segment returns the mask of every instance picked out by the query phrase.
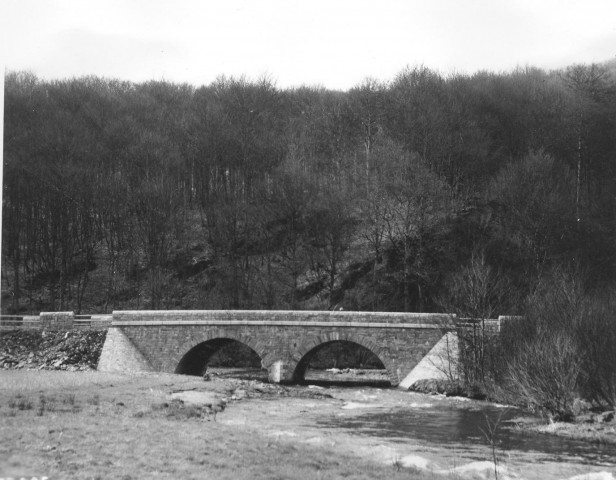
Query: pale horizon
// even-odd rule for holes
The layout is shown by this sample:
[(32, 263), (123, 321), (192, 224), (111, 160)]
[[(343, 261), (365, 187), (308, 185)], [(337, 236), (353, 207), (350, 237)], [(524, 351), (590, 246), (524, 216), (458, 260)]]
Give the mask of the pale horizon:
[(198, 86), (209, 84), (221, 76), (256, 78), (268, 75), (281, 89), (308, 85), (346, 91), (366, 78), (388, 81), (406, 67), (421, 65), (446, 75), (451, 73), (472, 74), (478, 71), (507, 72), (526, 65), (552, 71), (576, 63), (601, 63), (616, 58), (616, 2), (604, 0), (577, 1), (481, 0), (464, 1), (444, 0), (430, 2), (390, 0), (376, 4), (363, 0), (292, 2), (280, 0), (215, 2), (211, 1), (147, 1), (5, 0), (2, 5), (3, 62), (6, 71), (30, 71), (43, 80), (93, 76), (137, 82), (161, 80)]

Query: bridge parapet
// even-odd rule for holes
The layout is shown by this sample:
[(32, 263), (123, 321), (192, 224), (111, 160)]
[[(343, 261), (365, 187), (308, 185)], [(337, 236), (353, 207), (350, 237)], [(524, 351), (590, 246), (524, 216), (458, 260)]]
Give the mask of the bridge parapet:
[(289, 311), (281, 310), (271, 311), (249, 310), (164, 310), (162, 311), (114, 311), (112, 325), (117, 326), (178, 325), (248, 325), (295, 326), (363, 327), (386, 328), (431, 328), (440, 327), (445, 328), (452, 327), (455, 323), (455, 315), (449, 314), (421, 313), (387, 312), (322, 311)]
[(466, 330), (472, 330), (478, 328), (482, 328), (487, 334), (499, 334), (505, 324), (524, 318), (523, 316), (513, 316), (510, 315), (506, 316), (500, 316), (496, 319), (463, 318), (456, 319), (456, 327)]

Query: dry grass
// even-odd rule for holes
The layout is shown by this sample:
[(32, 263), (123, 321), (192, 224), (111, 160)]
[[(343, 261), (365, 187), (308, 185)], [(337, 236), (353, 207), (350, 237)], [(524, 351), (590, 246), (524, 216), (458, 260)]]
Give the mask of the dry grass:
[(586, 423), (578, 422), (574, 423), (566, 422), (556, 422), (545, 425), (531, 427), (532, 430), (542, 433), (547, 433), (582, 441), (600, 444), (616, 444), (616, 425), (614, 422), (606, 423)]
[(70, 389), (102, 387), (111, 384), (128, 384), (131, 380), (130, 376), (92, 371), (73, 372), (44, 370), (6, 370), (0, 372), (0, 378), (2, 381), (3, 393), (23, 394), (40, 391), (40, 390), (51, 391)]
[(205, 409), (169, 401), (169, 393), (175, 390), (189, 389), (214, 390), (223, 395), (229, 392), (229, 382), (204, 382), (197, 378), (166, 375), (125, 376), (92, 372), (64, 372), (2, 371), (0, 375), (0, 426), (3, 433), (0, 440), (0, 477), (15, 476), (43, 476), (66, 479), (135, 479), (148, 478), (285, 479), (384, 478), (401, 479), (416, 478), (425, 479), (433, 476), (369, 462), (324, 448), (294, 442), (290, 439), (272, 439), (245, 427), (219, 424)]

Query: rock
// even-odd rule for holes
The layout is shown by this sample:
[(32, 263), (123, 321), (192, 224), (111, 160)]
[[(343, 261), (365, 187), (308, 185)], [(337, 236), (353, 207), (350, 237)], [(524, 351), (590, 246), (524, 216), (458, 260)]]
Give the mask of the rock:
[(402, 466), (406, 468), (414, 468), (418, 469), (427, 470), (429, 466), (430, 462), (426, 458), (416, 455), (407, 455), (400, 459)]
[(585, 413), (576, 416), (576, 422), (581, 423), (594, 423), (596, 420), (595, 415), (590, 413)]
[(106, 334), (105, 330), (96, 331), (86, 330), (56, 331), (34, 330), (19, 330), (21, 331), (5, 332), (0, 336), (0, 368), (4, 369), (15, 368), (56, 369), (65, 369), (69, 368), (74, 370), (96, 368)]
[(201, 406), (206, 407), (214, 411), (220, 412), (225, 409), (226, 400), (219, 397), (217, 393), (205, 391), (182, 391), (178, 392), (175, 392), (170, 395), (171, 403), (175, 402), (179, 404), (185, 405)]

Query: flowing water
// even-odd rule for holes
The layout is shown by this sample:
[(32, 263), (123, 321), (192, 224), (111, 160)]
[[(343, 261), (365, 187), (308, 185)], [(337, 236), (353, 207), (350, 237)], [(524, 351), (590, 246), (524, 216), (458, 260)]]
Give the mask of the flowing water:
[(424, 404), (417, 407), (405, 408), (397, 407), (388, 411), (364, 413), (348, 418), (336, 418), (327, 422), (329, 426), (335, 426), (358, 434), (385, 438), (395, 441), (405, 441), (411, 438), (441, 445), (450, 445), (460, 450), (473, 447), (478, 444), (490, 445), (493, 440), (499, 454), (515, 451), (541, 454), (535, 457), (539, 461), (569, 461), (574, 457), (580, 463), (616, 467), (616, 445), (600, 445), (549, 435), (525, 432), (516, 426), (516, 418), (520, 418), (523, 413), (515, 409), (505, 409), (481, 403), (467, 406), (460, 406)]
[[(259, 398), (233, 404), (221, 416), (220, 421), (254, 427), (266, 435), (319, 445), (388, 464), (398, 458), (421, 469), (442, 474), (442, 478), (493, 478), (493, 459), (497, 457), (499, 465), (507, 469), (499, 478), (510, 480), (551, 480), (572, 479), (614, 480), (616, 473), (616, 445), (584, 442), (548, 434), (533, 433), (517, 426), (524, 422), (537, 423), (539, 419), (519, 410), (480, 401), (419, 394), (391, 388), (375, 388), (387, 382), (383, 372), (328, 372), (309, 371), (306, 376), (307, 386), (281, 387), (289, 390), (288, 395)], [(232, 376), (249, 380), (255, 372), (232, 372)], [(452, 477), (452, 467), (461, 469)], [(468, 473), (465, 468), (482, 468)]]

